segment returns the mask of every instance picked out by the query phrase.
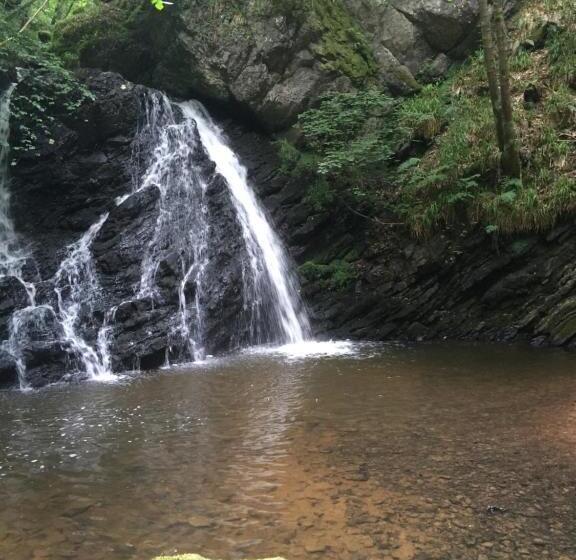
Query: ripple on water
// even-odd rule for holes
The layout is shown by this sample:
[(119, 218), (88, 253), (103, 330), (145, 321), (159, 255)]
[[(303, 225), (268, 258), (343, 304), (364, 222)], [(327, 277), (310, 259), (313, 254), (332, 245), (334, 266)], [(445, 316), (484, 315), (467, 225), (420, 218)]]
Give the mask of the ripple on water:
[[(293, 560), (307, 560), (313, 555), (323, 560), (449, 558), (576, 558), (576, 537), (572, 527), (576, 514), (576, 435), (574, 356), (567, 353), (456, 345), (410, 347), (359, 344), (343, 341), (250, 350), (242, 355), (215, 359), (203, 365), (132, 378), (123, 383), (60, 386), (30, 393), (0, 393), (0, 557), (15, 560), (77, 558), (96, 560), (148, 559), (175, 549), (226, 559), (280, 555)], [(499, 506), (504, 513), (487, 514), (487, 506)]]

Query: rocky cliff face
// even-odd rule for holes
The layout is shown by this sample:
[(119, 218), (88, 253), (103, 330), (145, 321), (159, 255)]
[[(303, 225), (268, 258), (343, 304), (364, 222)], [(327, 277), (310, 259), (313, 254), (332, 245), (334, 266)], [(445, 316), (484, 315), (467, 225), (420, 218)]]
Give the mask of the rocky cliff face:
[[(135, 82), (146, 83), (183, 98), (199, 97), (238, 108), (253, 115), (269, 130), (280, 130), (293, 124), (298, 113), (309, 108), (327, 91), (348, 91), (373, 84), (388, 88), (394, 93), (407, 93), (419, 88), (418, 79), (423, 76), (438, 77), (445, 73), (452, 62), (465, 56), (476, 44), (477, 1), (473, 0), (359, 0), (271, 1), (245, 0), (233, 3), (208, 0), (182, 0), (159, 14), (140, 15), (131, 23), (130, 32), (114, 32), (113, 22), (129, 17), (112, 3), (101, 23), (101, 30), (80, 49), (82, 65), (118, 71)], [(90, 32), (80, 26), (64, 32), (63, 43), (71, 47), (81, 34)]]
[[(330, 214), (313, 209), (307, 198), (307, 185), (280, 175), (276, 150), (267, 136), (230, 120), (225, 123), (233, 145), (250, 171), (250, 177), (297, 264), (346, 260), (349, 264), (345, 283), (334, 283), (328, 278), (303, 276), (303, 290), (317, 336), (383, 340), (389, 339), (424, 340), (442, 337), (500, 341), (523, 340), (538, 345), (576, 345), (576, 226), (573, 221), (560, 224), (548, 234), (493, 239), (482, 231), (450, 231), (425, 241), (414, 240), (401, 226), (374, 224), (344, 208)], [(140, 96), (146, 91), (113, 74), (94, 72), (84, 76), (96, 99), (85, 106), (74, 121), (56, 123), (57, 142), (47, 142), (34, 156), (22, 157), (13, 169), (14, 214), (17, 230), (22, 234), (34, 256), (37, 269), (28, 273), (37, 279), (38, 297), (49, 299), (52, 278), (63, 257), (64, 248), (78, 239), (105, 211), (110, 213), (91, 246), (104, 297), (91, 312), (91, 338), (102, 324), (105, 310), (118, 304), (111, 341), (111, 351), (115, 370), (129, 369), (139, 363), (143, 369), (159, 367), (172, 346), (170, 322), (179, 303), (172, 296), (176, 274), (168, 257), (160, 266), (158, 286), (166, 288), (166, 297), (159, 303), (133, 297), (133, 288), (139, 279), (142, 248), (151, 237), (158, 214), (158, 192), (154, 189), (145, 190), (116, 205), (115, 199), (131, 190), (135, 159), (134, 140), (140, 118)], [(244, 305), (238, 289), (242, 282), (242, 272), (233, 256), (243, 249), (235, 244), (241, 236), (226, 191), (208, 158), (196, 162), (209, 181), (209, 206), (218, 248), (209, 258), (220, 280), (211, 287), (210, 299), (214, 302), (207, 318), (208, 352), (221, 352), (235, 346), (243, 336), (237, 319)], [(30, 383), (36, 386), (57, 380), (75, 368), (72, 351), (63, 344), (52, 344), (41, 332), (25, 355)], [(20, 283), (4, 279), (0, 287), (0, 337), (6, 338), (9, 316), (28, 305), (25, 291)], [(15, 364), (5, 354), (0, 356), (0, 378), (4, 383), (15, 379)], [(58, 326), (46, 324), (42, 327), (49, 330)]]
[[(158, 85), (181, 97), (201, 96), (214, 102), (265, 206), (302, 272), (303, 291), (317, 336), (338, 338), (427, 340), (442, 337), (500, 341), (523, 340), (538, 345), (576, 346), (576, 223), (569, 219), (545, 234), (494, 238), (483, 231), (449, 230), (426, 240), (415, 240), (400, 224), (376, 224), (342, 206), (331, 212), (317, 210), (307, 198), (308, 184), (282, 176), (269, 132), (290, 126), (300, 111), (315, 103), (324, 91), (347, 90), (377, 82), (399, 93), (418, 87), (413, 79), (424, 71), (439, 73), (473, 46), (477, 5), (472, 1), (394, 0), (315, 2), (315, 13), (278, 11), (276, 2), (247, 2), (233, 9), (226, 3), (182, 2), (147, 27), (139, 23), (130, 29), (139, 39), (139, 50), (133, 47), (134, 36), (104, 43), (87, 42), (81, 53), (84, 64), (124, 70), (131, 78)], [(27, 273), (37, 281), (39, 298), (50, 299), (51, 282), (65, 252), (105, 211), (110, 214), (92, 242), (93, 259), (106, 297), (92, 310), (87, 337), (94, 339), (108, 309), (117, 306), (110, 346), (115, 370), (158, 367), (173, 347), (170, 320), (179, 304), (173, 297), (177, 273), (169, 256), (160, 263), (158, 285), (166, 292), (161, 304), (133, 296), (139, 274), (142, 248), (152, 236), (160, 208), (156, 189), (141, 191), (116, 206), (115, 199), (130, 192), (135, 170), (149, 155), (145, 146), (135, 154), (134, 145), (145, 87), (134, 85), (115, 73), (86, 71), (82, 78), (95, 96), (72, 118), (56, 118), (51, 125), (51, 141), (47, 135), (32, 153), (21, 155), (11, 170), (15, 224), (34, 256), (35, 265)], [(240, 230), (221, 180), (207, 157), (199, 157), (197, 164), (208, 184), (209, 210), (218, 247), (208, 257), (218, 279), (207, 296), (214, 302), (206, 319), (207, 352), (222, 352), (234, 347), (246, 336), (237, 320), (244, 304), (239, 291), (243, 276), (236, 259)], [(44, 335), (59, 326), (47, 321), (24, 357), (32, 385), (41, 385), (62, 378), (75, 367), (72, 350)], [(7, 337), (9, 317), (27, 306), (28, 297), (21, 283), (5, 278), (0, 283), (0, 340)], [(15, 381), (15, 362), (0, 351), (0, 382)], [(255, 115), (259, 125), (248, 130), (238, 116)], [(330, 263), (345, 263), (345, 270), (333, 270)], [(324, 265), (310, 275), (310, 262)], [(18, 88), (30, 87), (25, 79)]]
[(482, 230), (449, 230), (425, 240), (417, 240), (400, 224), (383, 225), (371, 222), (343, 207), (334, 213), (316, 212), (307, 199), (307, 186), (298, 181), (287, 180), (278, 174), (275, 151), (264, 137), (256, 133), (247, 134), (237, 127), (230, 126), (229, 130), (237, 149), (251, 169), (254, 181), (298, 263), (303, 266), (308, 262), (350, 262), (347, 281), (342, 285), (325, 276), (302, 277), (303, 291), (317, 334), (322, 337), (379, 340), (393, 339), (415, 341), (441, 338), (507, 342), (516, 341), (529, 342), (536, 346), (576, 346), (576, 221), (567, 219), (547, 233), (493, 237)]
[[(52, 141), (45, 141), (29, 156), (21, 156), (11, 168), (12, 212), (15, 228), (31, 256), (23, 276), (36, 285), (36, 306), (32, 313), (26, 311), (29, 301), (23, 285), (11, 276), (0, 281), (0, 342), (8, 337), (9, 323), (14, 314), (21, 314), (23, 322), (18, 335), (27, 337), (21, 358), (26, 368), (26, 381), (34, 387), (61, 379), (69, 373), (80, 369), (77, 354), (52, 310), (58, 308), (58, 292), (67, 297), (74, 284), (58, 282), (59, 270), (71, 247), (106, 214), (90, 245), (91, 265), (81, 262), (77, 271), (72, 265), (64, 272), (72, 278), (85, 276), (87, 267), (92, 265), (99, 284), (89, 286), (95, 297), (80, 303), (78, 326), (82, 338), (94, 345), (107, 313), (115, 311), (109, 335), (112, 366), (116, 372), (141, 367), (145, 369), (160, 367), (167, 357), (176, 358), (182, 350), (181, 343), (175, 335), (175, 318), (180, 310), (179, 290), (181, 273), (179, 255), (165, 246), (155, 276), (160, 292), (155, 298), (134, 295), (142, 274), (142, 260), (159, 218), (159, 190), (153, 186), (134, 193), (134, 176), (141, 173), (153, 147), (142, 140), (137, 130), (144, 116), (141, 105), (149, 92), (113, 73), (85, 73), (84, 80), (95, 97), (71, 119), (52, 123)], [(195, 150), (194, 168), (206, 184), (206, 207), (212, 240), (207, 249), (207, 273), (211, 281), (202, 295), (207, 301), (203, 319), (207, 353), (222, 352), (238, 346), (248, 335), (249, 326), (240, 320), (244, 314), (242, 255), (246, 258), (241, 229), (223, 178), (214, 171), (214, 164), (202, 150)], [(0, 345), (0, 383), (16, 381), (16, 362)], [(188, 313), (194, 313), (194, 293), (188, 293)], [(17, 86), (26, 89), (26, 79)], [(18, 132), (17, 120), (12, 128)], [(116, 202), (130, 193), (121, 203)]]

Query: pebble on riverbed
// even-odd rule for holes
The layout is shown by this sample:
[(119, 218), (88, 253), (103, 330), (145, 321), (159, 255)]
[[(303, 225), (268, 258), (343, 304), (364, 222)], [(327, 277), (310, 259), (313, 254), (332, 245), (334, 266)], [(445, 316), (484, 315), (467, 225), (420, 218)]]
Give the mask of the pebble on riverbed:
[[(154, 560), (211, 560), (201, 556), (197, 554), (183, 554), (185, 555), (168, 556), (164, 556), (155, 558)], [(274, 557), (276, 558), (260, 559), (263, 560), (286, 560), (279, 557)]]

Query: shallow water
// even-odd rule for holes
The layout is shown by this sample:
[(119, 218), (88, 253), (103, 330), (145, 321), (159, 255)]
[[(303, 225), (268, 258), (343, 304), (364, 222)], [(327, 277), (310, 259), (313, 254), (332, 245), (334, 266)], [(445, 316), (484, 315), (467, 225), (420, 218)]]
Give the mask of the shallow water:
[(85, 384), (25, 393), (10, 391), (0, 393), (0, 558), (14, 560), (75, 558), (95, 560), (146, 559), (166, 552), (193, 552), (224, 559), (278, 555), (294, 560), (309, 558), (426, 560), (433, 559), (552, 558), (566, 560), (576, 558), (576, 354), (523, 348), (462, 345), (426, 345), (415, 347), (364, 345), (352, 348), (341, 344), (335, 356), (281, 350), (274, 352), (253, 352), (185, 368), (129, 378), (115, 384)]

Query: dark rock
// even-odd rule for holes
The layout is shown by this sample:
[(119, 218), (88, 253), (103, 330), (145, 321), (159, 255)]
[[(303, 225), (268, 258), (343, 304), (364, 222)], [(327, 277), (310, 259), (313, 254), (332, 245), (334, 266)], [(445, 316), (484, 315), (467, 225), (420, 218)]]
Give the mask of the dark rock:
[(539, 50), (545, 47), (548, 42), (559, 30), (558, 23), (551, 21), (543, 21), (534, 28), (528, 40), (532, 43), (534, 50)]
[(13, 386), (17, 385), (18, 381), (18, 376), (16, 364), (13, 358), (5, 351), (4, 351), (0, 345), (0, 387)]
[(28, 346), (24, 351), (23, 358), (26, 368), (26, 382), (31, 388), (36, 388), (62, 380), (67, 374), (73, 371), (71, 359), (71, 354), (70, 347), (64, 344), (47, 341), (48, 342), (37, 342)]
[(541, 90), (538, 86), (534, 84), (530, 84), (525, 90), (523, 95), (524, 103), (534, 105), (540, 102), (542, 98), (542, 94)]
[(8, 338), (9, 321), (12, 315), (16, 310), (25, 307), (28, 303), (28, 295), (24, 286), (16, 277), (0, 277), (0, 340)]
[(506, 509), (502, 507), (494, 505), (491, 505), (486, 508), (487, 513), (492, 515), (497, 514), (501, 514), (506, 512)]

